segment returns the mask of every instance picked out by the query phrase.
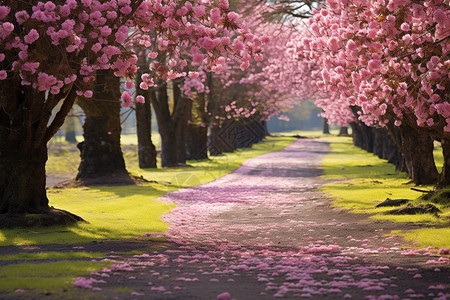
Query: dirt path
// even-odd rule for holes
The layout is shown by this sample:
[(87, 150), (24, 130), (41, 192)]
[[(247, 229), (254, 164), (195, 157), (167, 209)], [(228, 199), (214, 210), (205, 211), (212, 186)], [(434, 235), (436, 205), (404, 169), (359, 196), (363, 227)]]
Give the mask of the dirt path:
[[(326, 182), (319, 177), (321, 158), (329, 151), (326, 143), (314, 140), (299, 140), (282, 151), (267, 154), (248, 160), (239, 170), (206, 185), (184, 189), (166, 195), (161, 200), (177, 203), (177, 208), (163, 218), (169, 223), (168, 242), (157, 247), (151, 242), (129, 243), (128, 248), (135, 246), (146, 254), (131, 257), (111, 253), (107, 258), (116, 262), (113, 267), (78, 281), (81, 286), (92, 286), (86, 289), (78, 289), (76, 296), (68, 293), (67, 297), (99, 299), (214, 299), (221, 293), (221, 299), (271, 299), (275, 298), (296, 299), (306, 298), (321, 299), (413, 299), (448, 299), (450, 271), (448, 260), (428, 255), (411, 255), (407, 250), (398, 248), (409, 244), (398, 237), (386, 235), (393, 229), (412, 229), (416, 225), (400, 224), (370, 220), (366, 215), (350, 214), (342, 210), (330, 207), (330, 200), (316, 189)], [(101, 245), (87, 245), (85, 250), (98, 249), (120, 250), (123, 246), (108, 243)], [(91, 283), (93, 279), (102, 281)]]

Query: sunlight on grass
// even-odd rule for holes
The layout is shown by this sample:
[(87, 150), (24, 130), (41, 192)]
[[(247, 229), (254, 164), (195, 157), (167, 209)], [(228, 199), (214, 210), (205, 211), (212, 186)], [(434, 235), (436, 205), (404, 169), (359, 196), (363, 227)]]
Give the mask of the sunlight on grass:
[(95, 252), (55, 252), (50, 252), (28, 253), (22, 253), (11, 255), (0, 255), (0, 261), (19, 260), (35, 260), (62, 259), (85, 258), (94, 258), (103, 257), (105, 253)]
[(427, 228), (405, 232), (397, 233), (405, 238), (405, 239), (419, 242), (421, 246), (425, 247), (431, 245), (438, 249), (445, 248), (450, 248), (449, 238), (450, 240), (450, 228)]
[(35, 264), (31, 263), (13, 264), (0, 267), (0, 291), (12, 291), (19, 289), (43, 291), (51, 289), (53, 294), (57, 290), (62, 290), (64, 288), (73, 288), (72, 283), (76, 277), (88, 275), (90, 272), (98, 270), (105, 267), (109, 267), (113, 264), (109, 262), (76, 261), (76, 263), (69, 261), (61, 261), (63, 262), (40, 263)]
[(166, 224), (159, 217), (171, 210), (175, 205), (153, 200), (167, 192), (167, 187), (156, 184), (154, 185), (110, 187), (101, 187), (58, 189), (52, 189), (48, 191), (48, 195), (51, 200), (50, 204), (56, 207), (65, 209), (84, 218), (89, 223), (81, 223), (77, 225), (63, 227), (57, 226), (42, 228), (3, 230), (3, 237), (0, 241), (0, 245), (14, 245), (57, 243), (85, 243), (97, 240), (112, 240), (124, 238), (132, 238), (148, 232), (163, 232), (168, 229)]
[[(448, 206), (435, 204), (443, 212), (439, 218), (431, 214), (403, 215), (387, 215), (382, 213), (394, 208), (390, 207), (374, 208), (377, 204), (387, 199), (408, 199), (413, 200), (413, 204), (427, 203), (416, 199), (423, 194), (413, 190), (414, 184), (407, 178), (405, 173), (397, 172), (394, 166), (372, 154), (353, 146), (351, 137), (340, 137), (327, 136), (321, 137), (330, 143), (331, 153), (324, 157), (323, 162), (324, 178), (333, 181), (320, 189), (337, 200), (332, 205), (345, 208), (355, 213), (362, 213), (375, 214), (370, 218), (398, 222), (408, 222), (423, 223), (435, 225), (448, 225), (450, 210)], [(431, 245), (437, 247), (442, 244), (450, 245), (450, 234), (448, 228), (435, 228), (431, 230), (427, 228), (403, 234), (407, 240), (417, 241), (423, 246)], [(443, 159), (439, 149), (435, 149), (436, 163), (442, 163)], [(425, 236), (432, 231), (441, 238), (435, 240)], [(433, 186), (421, 186), (420, 189), (431, 190)]]
[[(121, 145), (137, 145), (137, 135), (135, 134), (122, 134), (121, 137)], [(160, 149), (161, 140), (160, 135), (158, 131), (153, 131), (151, 135), (151, 138), (153, 143), (158, 150)]]

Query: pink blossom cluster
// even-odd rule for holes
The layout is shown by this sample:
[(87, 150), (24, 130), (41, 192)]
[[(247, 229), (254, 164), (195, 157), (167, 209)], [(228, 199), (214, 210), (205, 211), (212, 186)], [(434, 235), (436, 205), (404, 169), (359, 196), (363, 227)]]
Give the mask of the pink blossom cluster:
[[(246, 20), (254, 33), (262, 37), (265, 43), (263, 47), (265, 59), (254, 63), (247, 71), (244, 76), (240, 74), (233, 74), (233, 68), (228, 68), (222, 75), (223, 86), (234, 90), (238, 89), (242, 90), (240, 99), (231, 99), (239, 102), (239, 109), (243, 107), (252, 110), (251, 104), (244, 107), (242, 103), (250, 101), (259, 102), (258, 113), (263, 119), (267, 119), (274, 115), (278, 115), (302, 101), (316, 100), (316, 105), (320, 107), (334, 102), (335, 98), (340, 97), (336, 93), (324, 92), (317, 88), (316, 81), (320, 80), (320, 66), (309, 57), (308, 53), (298, 50), (302, 48), (298, 34), (305, 35), (300, 25), (288, 22), (281, 24), (260, 21), (259, 14), (270, 12), (270, 6), (255, 6), (259, 9), (250, 16), (246, 16)], [(355, 119), (348, 106), (344, 107), (339, 106), (339, 114), (334, 110), (324, 108), (324, 116), (328, 117), (330, 122), (345, 126)], [(225, 108), (226, 112), (235, 112), (229, 103)], [(221, 119), (236, 117), (235, 115), (228, 113)], [(256, 3), (250, 2), (249, 6)]]
[(17, 75), (20, 79), (20, 85), (28, 85), (39, 91), (47, 91), (55, 95), (66, 93), (68, 88), (74, 87), (78, 91), (78, 95), (89, 97), (93, 95), (90, 89), (96, 70), (112, 68), (119, 76), (137, 71), (128, 52), (123, 50), (121, 45), (128, 36), (128, 28), (125, 24), (132, 25), (131, 20), (133, 7), (138, 1), (83, 1), (67, 0), (65, 1), (56, 1), (38, 2), (34, 5), (18, 4), (13, 12), (8, 5), (0, 6), (0, 57), (1, 63), (0, 80), (10, 80)]
[[(237, 14), (229, 10), (229, 5), (227, 0), (220, 1), (215, 8), (210, 1), (195, 0), (187, 1), (176, 0), (167, 2), (144, 0), (82, 0), (54, 0), (56, 1), (38, 2), (34, 5), (19, 4), (12, 10), (9, 4), (0, 6), (0, 81), (8, 81), (18, 76), (21, 85), (28, 85), (39, 91), (48, 91), (52, 94), (64, 96), (68, 89), (74, 88), (79, 96), (92, 97), (91, 87), (95, 80), (95, 71), (103, 69), (113, 69), (116, 76), (131, 78), (136, 71), (137, 56), (126, 46), (131, 37), (136, 37), (140, 44), (150, 49), (148, 56), (154, 60), (150, 67), (150, 73), (145, 76), (141, 87), (145, 89), (153, 85), (156, 78), (173, 79), (182, 76), (196, 77), (196, 69), (185, 70), (188, 65), (196, 66), (205, 65), (213, 71), (220, 71), (229, 53), (240, 60), (242, 69), (247, 67), (251, 58), (261, 53), (262, 40), (249, 32), (245, 26), (239, 27)], [(181, 57), (182, 50), (192, 54), (192, 63)], [(129, 93), (124, 93), (122, 101), (125, 106), (130, 106)]]
[(73, 282), (72, 282), (74, 286), (82, 288), (90, 289), (95, 290), (101, 290), (101, 288), (95, 287), (94, 288), (93, 284), (98, 283), (105, 283), (105, 281), (103, 280), (98, 280), (94, 278), (90, 277), (91, 278), (79, 277)]
[[(251, 58), (259, 59), (261, 55), (261, 47), (263, 43), (259, 37), (249, 32), (246, 26), (240, 23), (237, 14), (229, 10), (228, 0), (218, 1), (217, 7), (213, 7), (212, 3), (208, 1), (173, 1), (166, 4), (160, 2), (154, 3), (144, 1), (142, 10), (137, 10), (136, 21), (139, 30), (137, 40), (139, 44), (151, 48), (147, 55), (152, 61), (150, 65), (150, 73), (142, 75), (142, 83), (139, 87), (145, 90), (154, 85), (155, 78), (172, 79), (187, 77), (194, 80), (199, 76), (198, 68), (204, 65), (206, 70), (214, 72), (221, 72), (230, 54), (239, 61), (242, 70), (249, 66)], [(199, 81), (192, 81), (193, 87), (202, 90), (202, 86)]]
[(191, 99), (193, 99), (197, 94), (208, 93), (209, 93), (209, 88), (205, 85), (206, 77), (206, 72), (200, 67), (198, 71), (194, 72), (189, 72), (188, 77), (186, 77), (181, 87), (182, 91), (185, 95)]
[(447, 2), (441, 0), (419, 1), (407, 0), (389, 1), (385, 0), (367, 1), (329, 0), (327, 5), (316, 11), (307, 24), (311, 34), (301, 39), (302, 47), (298, 50), (309, 54), (310, 59), (317, 61), (321, 68), (321, 78), (317, 83), (318, 88), (339, 94), (339, 103), (359, 106), (362, 110), (362, 118), (366, 123), (383, 125), (395, 118), (395, 126), (405, 122), (412, 126), (427, 128), (441, 135), (450, 133), (450, 107), (448, 94), (450, 61), (448, 60), (450, 27), (450, 10)]
[[(255, 56), (255, 62), (243, 73), (240, 65), (231, 63), (225, 64), (220, 73), (216, 75), (217, 87), (220, 88), (220, 103), (221, 111), (212, 116), (215, 121), (220, 122), (233, 119), (248, 118), (252, 118), (262, 120), (267, 120), (272, 116), (280, 113), (290, 107), (292, 107), (295, 102), (292, 96), (297, 87), (293, 85), (288, 85), (293, 81), (280, 80), (280, 76), (292, 71), (289, 67), (289, 61), (280, 59), (284, 55), (286, 43), (289, 41), (289, 35), (291, 32), (289, 27), (267, 22), (261, 22), (259, 19), (266, 10), (266, 6), (261, 6), (255, 1), (246, 1), (244, 9), (253, 9), (252, 14), (248, 14), (242, 19), (254, 34), (261, 37), (264, 60), (258, 55)], [(267, 67), (273, 65), (278, 67), (283, 64), (290, 70), (282, 74), (276, 69), (271, 69)], [(239, 44), (234, 45), (239, 48)]]

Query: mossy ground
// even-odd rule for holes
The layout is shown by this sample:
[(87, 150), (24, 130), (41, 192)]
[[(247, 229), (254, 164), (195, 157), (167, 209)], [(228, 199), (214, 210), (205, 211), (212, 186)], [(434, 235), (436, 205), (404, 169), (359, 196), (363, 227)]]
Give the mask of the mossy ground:
[[(47, 191), (51, 206), (67, 210), (84, 218), (89, 223), (83, 223), (73, 226), (56, 226), (45, 228), (35, 228), (0, 230), (0, 246), (21, 246), (45, 244), (77, 244), (98, 241), (106, 241), (130, 239), (145, 233), (162, 233), (168, 229), (167, 224), (159, 218), (173, 209), (175, 205), (155, 200), (160, 196), (180, 188), (207, 183), (233, 171), (248, 159), (268, 152), (281, 150), (296, 140), (289, 137), (268, 138), (250, 148), (200, 161), (188, 161), (192, 168), (162, 169), (139, 169), (136, 146), (132, 144), (133, 137), (125, 137), (126, 144), (122, 147), (128, 170), (133, 173), (153, 182), (135, 186), (104, 186), (58, 189), (51, 189)], [(0, 267), (0, 293), (8, 293), (20, 288), (30, 290), (37, 294), (51, 290), (58, 293), (73, 287), (71, 283), (75, 277), (88, 275), (92, 271), (105, 267), (104, 263), (91, 261), (91, 259), (104, 257), (106, 253), (80, 251), (82, 252), (51, 252), (30, 254), (24, 253), (0, 256), (0, 261), (9, 261), (14, 263)], [(55, 142), (49, 145), (49, 160), (47, 166), (47, 175), (52, 176), (73, 178), (76, 174), (76, 168), (79, 162), (79, 154), (75, 145)]]

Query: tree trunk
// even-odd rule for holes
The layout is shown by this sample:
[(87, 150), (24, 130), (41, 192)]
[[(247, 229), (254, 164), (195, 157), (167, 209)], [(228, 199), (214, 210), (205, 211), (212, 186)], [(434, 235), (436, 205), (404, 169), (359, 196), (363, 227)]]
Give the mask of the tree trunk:
[(186, 142), (186, 156), (187, 160), (202, 160), (208, 158), (208, 130), (206, 126), (202, 126), (197, 124), (190, 124), (188, 127), (188, 132)]
[(151, 110), (150, 99), (144, 103), (136, 103), (136, 125), (138, 144), (138, 148), (139, 168), (157, 168), (157, 153), (156, 148), (152, 141), (151, 136), (152, 131), (151, 126)]
[(208, 129), (206, 126), (207, 121), (206, 118), (205, 106), (206, 104), (204, 95), (201, 95), (191, 102), (190, 117), (187, 118), (192, 122), (187, 126), (186, 149), (186, 160), (200, 160), (208, 158), (208, 151), (207, 147), (208, 143)]
[(150, 91), (142, 90), (139, 85), (142, 81), (141, 77), (144, 73), (149, 71), (148, 66), (145, 49), (137, 49), (139, 69), (136, 74), (135, 77), (136, 94), (144, 96), (145, 99), (145, 103), (136, 103), (136, 108), (135, 112), (136, 120), (136, 127), (138, 143), (138, 148), (139, 168), (157, 168), (157, 152), (155, 146), (152, 141), (151, 134), (152, 134), (151, 121), (152, 115), (151, 106)]
[(450, 185), (450, 138), (441, 138), (441, 145), (442, 145), (444, 161), (443, 166), (442, 172), (439, 174), (437, 188), (442, 188), (449, 187)]
[(430, 135), (421, 133), (406, 125), (400, 126), (402, 138), (402, 154), (404, 158), (408, 176), (412, 179), (414, 183), (418, 185), (423, 184), (437, 184), (438, 173), (435, 164), (433, 154), (433, 141)]
[(186, 164), (186, 139), (189, 110), (192, 106), (192, 100), (189, 99), (183, 96), (180, 87), (184, 79), (179, 78), (174, 80), (173, 81), (173, 89), (174, 105), (172, 117), (172, 122), (174, 123), (175, 131), (175, 136), (177, 144), (177, 164)]
[(146, 71), (145, 52), (141, 52), (139, 56), (140, 69), (137, 72), (135, 78), (136, 94), (144, 96), (145, 100), (145, 103), (136, 103), (135, 115), (136, 117), (136, 128), (138, 144), (138, 150), (139, 168), (157, 168), (157, 152), (155, 146), (152, 141), (151, 134), (152, 134), (151, 121), (152, 117), (150, 93), (148, 90), (142, 90), (139, 86), (142, 81), (141, 76)]
[(220, 128), (219, 124), (212, 122), (210, 126), (210, 133), (208, 139), (208, 146), (209, 154), (212, 156), (217, 156), (223, 154), (223, 149), (222, 140), (220, 137), (221, 128)]
[(0, 214), (11, 213), (38, 213), (43, 212), (49, 209), (45, 188), (46, 184), (45, 165), (47, 161), (47, 145), (42, 143), (31, 151), (27, 146), (26, 148), (20, 147), (20, 141), (9, 144), (10, 148), (6, 152), (2, 152), (0, 167), (0, 176), (1, 180), (0, 185), (2, 193), (1, 196), (2, 201), (0, 209)]
[[(70, 91), (64, 99), (61, 95), (47, 95), (43, 92), (37, 92), (26, 86), (21, 86), (17, 78), (0, 85), (1, 90), (0, 97), (0, 144), (0, 228), (35, 226), (42, 226), (72, 223), (83, 219), (67, 212), (49, 207), (49, 202), (46, 193), (46, 181), (45, 166), (47, 159), (47, 143), (62, 125), (73, 104), (75, 97), (75, 91)], [(50, 123), (51, 111), (62, 101), (58, 112)]]
[(79, 98), (78, 103), (85, 113), (86, 117), (83, 126), (84, 134), (84, 141), (78, 144), (80, 152), (81, 160), (76, 180), (85, 185), (114, 184), (134, 184), (126, 169), (120, 144), (121, 125), (120, 122), (120, 79), (115, 77), (111, 70), (102, 70), (97, 72), (93, 99)]
[(373, 153), (382, 159), (386, 159), (386, 158), (383, 151), (384, 149), (384, 145), (386, 141), (386, 135), (385, 128), (372, 128), (373, 142)]
[(323, 129), (323, 131), (322, 129), (323, 134), (330, 134), (328, 120), (325, 118), (324, 117), (322, 123)]
[(161, 165), (164, 167), (173, 167), (183, 165), (186, 163), (186, 135), (188, 104), (189, 99), (181, 97), (181, 93), (178, 87), (179, 82), (175, 81), (173, 86), (174, 96), (172, 115), (169, 106), (169, 98), (167, 92), (167, 83), (162, 81), (158, 81), (157, 96), (154, 89), (152, 90), (151, 97), (157, 120), (159, 132), (161, 137)]
[(340, 126), (340, 130), (338, 136), (349, 136), (348, 131), (348, 127), (346, 126), (342, 126), (341, 128)]
[(362, 149), (372, 153), (373, 151), (373, 140), (372, 129), (360, 121), (358, 119), (358, 121), (351, 123), (353, 135), (352, 136), (354, 145)]

